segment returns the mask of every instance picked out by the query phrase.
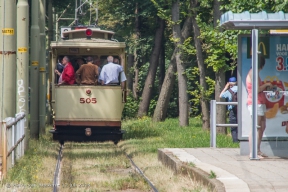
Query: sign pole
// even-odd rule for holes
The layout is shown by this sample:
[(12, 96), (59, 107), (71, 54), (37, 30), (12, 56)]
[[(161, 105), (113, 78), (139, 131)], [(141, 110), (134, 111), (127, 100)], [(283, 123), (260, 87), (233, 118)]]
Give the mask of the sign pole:
[(258, 118), (257, 114), (258, 98), (258, 29), (252, 29), (252, 75), (252, 121), (252, 156), (251, 160), (257, 160), (259, 159), (257, 153), (257, 126)]
[(25, 136), (25, 149), (27, 149), (28, 145), (29, 132), (28, 131), (28, 115), (29, 111), (28, 104), (28, 91), (29, 77), (28, 79), (29, 73), (29, 53), (28, 49), (29, 45), (29, 9), (28, 0), (19, 0), (17, 4), (17, 28), (22, 30), (17, 30), (17, 83), (16, 108), (17, 113), (21, 112), (25, 113), (26, 120), (24, 124)]
[(31, 138), (39, 139), (39, 129), (38, 127), (39, 123), (39, 114), (38, 110), (39, 100), (38, 96), (39, 74), (39, 47), (40, 37), (39, 39), (40, 31), (38, 21), (39, 21), (38, 16), (39, 18), (39, 0), (32, 0), (31, 7), (32, 7), (31, 12), (32, 12), (31, 33), (30, 44), (31, 48), (30, 73), (30, 122), (30, 130)]
[(1, 115), (2, 121), (8, 117), (14, 117), (16, 112), (16, 103), (15, 105), (16, 97), (16, 78), (15, 74), (16, 68), (16, 36), (15, 38), (16, 30), (16, 15), (15, 13), (16, 9), (16, 5), (15, 1), (8, 1), (2, 0), (1, 3), (1, 17), (0, 17), (2, 25), (1, 30), (1, 34), (2, 38), (0, 46), (0, 61), (1, 59), (0, 68), (0, 74), (2, 90), (1, 97)]
[(45, 10), (46, 1), (44, 0), (39, 0), (40, 8), (40, 23), (39, 21), (40, 29), (40, 45), (41, 43), (40, 51), (40, 55), (39, 62), (40, 60), (39, 67), (39, 127), (40, 133), (45, 133), (46, 115), (46, 97), (47, 99), (46, 90), (46, 42), (45, 23)]

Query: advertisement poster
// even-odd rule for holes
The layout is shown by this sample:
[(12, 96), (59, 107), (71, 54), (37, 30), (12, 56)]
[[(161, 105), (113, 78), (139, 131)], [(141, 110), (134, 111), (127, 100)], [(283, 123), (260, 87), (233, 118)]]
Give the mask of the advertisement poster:
[[(266, 114), (266, 128), (263, 138), (275, 138), (288, 137), (286, 130), (286, 124), (288, 124), (288, 36), (274, 35), (270, 35), (266, 36), (260, 36), (258, 42), (258, 49), (265, 58), (265, 67), (259, 72), (260, 78), (263, 83), (268, 82), (272, 83), (273, 86), (265, 92), (267, 109)], [(238, 86), (239, 90), (238, 95), (239, 107), (240, 113), (238, 117), (240, 139), (247, 139), (252, 127), (252, 120), (247, 107), (247, 101), (246, 78), (248, 72), (251, 68), (252, 63), (251, 58), (251, 35), (241, 35), (238, 40)]]

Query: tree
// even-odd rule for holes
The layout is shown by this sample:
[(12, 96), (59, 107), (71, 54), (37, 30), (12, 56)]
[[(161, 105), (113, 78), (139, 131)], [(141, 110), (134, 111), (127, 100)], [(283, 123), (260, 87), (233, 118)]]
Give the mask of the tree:
[[(215, 71), (215, 99), (216, 101), (220, 101), (220, 100), (219, 96), (226, 83), (225, 80), (225, 73), (227, 69), (227, 67), (222, 67), (218, 69), (220, 70)], [(215, 29), (218, 25), (218, 23), (222, 13), (221, 14), (220, 8), (220, 4), (219, 0), (214, 0), (213, 9), (213, 25)], [(218, 123), (224, 124), (226, 121), (226, 106), (222, 105), (218, 105), (217, 108), (216, 118)], [(227, 133), (227, 129), (224, 127), (218, 127), (217, 130), (217, 132), (223, 133)], [(219, 32), (221, 33), (222, 31), (220, 30)]]
[(139, 107), (138, 113), (138, 117), (141, 117), (147, 115), (151, 98), (152, 88), (154, 87), (154, 83), (158, 64), (159, 62), (159, 57), (161, 49), (161, 45), (163, 36), (164, 26), (164, 22), (165, 21), (158, 17), (157, 18), (159, 25), (159, 26), (156, 31), (155, 36), (154, 42), (154, 46), (150, 59), (150, 63), (148, 72), (144, 87), (142, 94), (142, 100)]
[(197, 62), (199, 71), (200, 89), (200, 99), (202, 118), (202, 128), (205, 129), (209, 129), (210, 127), (210, 121), (209, 109), (205, 93), (207, 90), (207, 86), (205, 77), (205, 69), (204, 60), (201, 43), (199, 38), (200, 34), (200, 29), (199, 27), (196, 19), (197, 15), (197, 8), (198, 0), (191, 0), (191, 5), (193, 17), (192, 15), (192, 21), (194, 36), (193, 34), (196, 50)]
[[(164, 121), (167, 115), (167, 112), (168, 106), (171, 96), (172, 91), (175, 83), (176, 77), (175, 73), (177, 72), (176, 59), (175, 54), (176, 56), (177, 47), (175, 47), (172, 55), (170, 61), (170, 63), (166, 72), (163, 84), (158, 99), (156, 107), (154, 111), (153, 117), (153, 121)], [(192, 34), (192, 18), (191, 14), (188, 14), (186, 18), (181, 31), (182, 39), (185, 40)]]
[(176, 0), (176, 1), (172, 3), (172, 16), (173, 28), (172, 26), (173, 34), (173, 39), (175, 46), (175, 57), (177, 69), (178, 77), (178, 83), (179, 91), (178, 89), (179, 95), (179, 125), (182, 126), (188, 126), (189, 123), (188, 118), (188, 112), (189, 108), (188, 104), (187, 83), (187, 78), (185, 72), (185, 66), (182, 59), (183, 57), (181, 48), (183, 44), (183, 38), (181, 34), (180, 26), (179, 21), (179, 0)]

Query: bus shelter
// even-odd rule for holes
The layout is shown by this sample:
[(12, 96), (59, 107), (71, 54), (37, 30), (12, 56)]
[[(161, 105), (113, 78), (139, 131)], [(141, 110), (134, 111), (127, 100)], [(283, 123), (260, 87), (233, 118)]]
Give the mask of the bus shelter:
[[(252, 159), (258, 160), (257, 151), (257, 111), (258, 89), (258, 60), (258, 54), (262, 54), (265, 58), (265, 67), (260, 71), (259, 75), (262, 82), (271, 82), (272, 86), (269, 90), (264, 91), (265, 95), (267, 111), (266, 112), (266, 129), (264, 133), (261, 145), (261, 150), (269, 156), (273, 156), (288, 157), (288, 135), (286, 132), (286, 126), (288, 126), (288, 35), (277, 34), (259, 35), (259, 30), (263, 29), (267, 30), (284, 29), (288, 29), (288, 14), (281, 11), (276, 13), (268, 13), (264, 11), (257, 13), (251, 13), (247, 11), (240, 13), (233, 13), (230, 11), (222, 15), (220, 21), (221, 26), (228, 30), (251, 30), (251, 34), (243, 35), (238, 35), (238, 64), (237, 68), (238, 88), (238, 137), (240, 141), (240, 155), (249, 155), (249, 149), (248, 136), (252, 130)], [(250, 116), (247, 106), (246, 75), (252, 66), (252, 85), (253, 89), (252, 94), (252, 119)]]

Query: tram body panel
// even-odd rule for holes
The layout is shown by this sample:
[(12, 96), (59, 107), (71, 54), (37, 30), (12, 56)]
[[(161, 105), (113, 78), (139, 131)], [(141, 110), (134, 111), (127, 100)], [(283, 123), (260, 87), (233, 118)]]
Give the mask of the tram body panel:
[(122, 112), (123, 108), (122, 97), (122, 90), (120, 86), (60, 86), (55, 88), (55, 121), (61, 121), (65, 120), (72, 121), (121, 121)]

